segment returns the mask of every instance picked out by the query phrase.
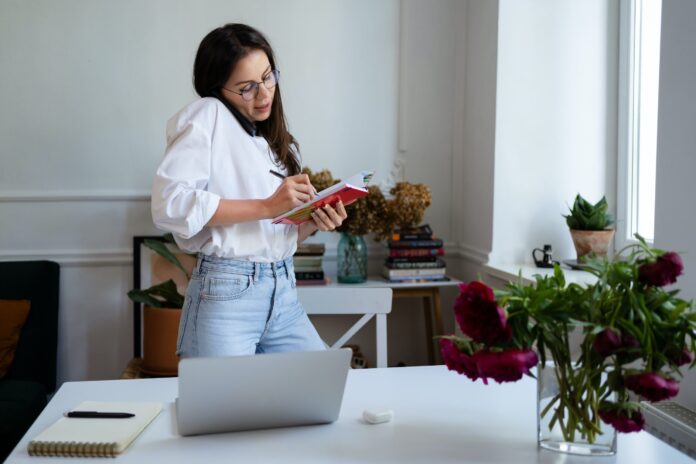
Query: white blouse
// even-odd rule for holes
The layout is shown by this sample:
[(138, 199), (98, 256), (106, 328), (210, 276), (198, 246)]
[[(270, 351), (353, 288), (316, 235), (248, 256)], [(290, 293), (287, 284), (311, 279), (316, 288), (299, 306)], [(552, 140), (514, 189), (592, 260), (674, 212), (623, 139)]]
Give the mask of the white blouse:
[(275, 163), (275, 157), (264, 137), (249, 135), (226, 107), (217, 98), (207, 97), (191, 103), (170, 119), (167, 124), (167, 145), (164, 157), (156, 172), (152, 190), (152, 215), (155, 224), (159, 229), (173, 233), (178, 246), (183, 250), (222, 257), (261, 262), (275, 262), (293, 255), (297, 246), (297, 225), (273, 225), (269, 219), (219, 226), (206, 226), (222, 199), (262, 199), (270, 197), (283, 181), (269, 173), (270, 168), (286, 175), (285, 169)]

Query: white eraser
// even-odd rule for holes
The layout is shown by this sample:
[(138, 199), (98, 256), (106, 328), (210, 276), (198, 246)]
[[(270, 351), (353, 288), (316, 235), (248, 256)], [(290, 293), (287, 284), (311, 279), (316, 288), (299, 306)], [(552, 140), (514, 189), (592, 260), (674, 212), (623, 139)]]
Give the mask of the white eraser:
[(391, 421), (394, 415), (393, 410), (385, 408), (371, 408), (363, 411), (363, 419), (367, 422), (371, 424), (375, 424), (387, 422)]

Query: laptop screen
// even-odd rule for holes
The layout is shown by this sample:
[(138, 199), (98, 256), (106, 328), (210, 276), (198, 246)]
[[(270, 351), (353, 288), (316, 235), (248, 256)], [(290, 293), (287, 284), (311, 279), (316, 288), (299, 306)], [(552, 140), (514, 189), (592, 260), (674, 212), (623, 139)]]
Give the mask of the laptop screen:
[(339, 414), (352, 352), (349, 348), (312, 352), (276, 353), (218, 358), (187, 358), (180, 361), (179, 370), (177, 412), (178, 432), (182, 435), (191, 435), (312, 424), (328, 423), (336, 420)]

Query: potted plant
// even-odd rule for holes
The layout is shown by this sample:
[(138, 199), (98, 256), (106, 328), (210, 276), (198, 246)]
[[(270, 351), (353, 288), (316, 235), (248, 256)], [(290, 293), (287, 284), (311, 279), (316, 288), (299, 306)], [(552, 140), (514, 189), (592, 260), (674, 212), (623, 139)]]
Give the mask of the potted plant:
[(569, 215), (565, 215), (567, 225), (569, 226), (571, 235), (576, 250), (578, 262), (591, 253), (603, 257), (607, 255), (608, 248), (615, 231), (610, 226), (614, 223), (611, 215), (607, 213), (608, 205), (605, 196), (594, 205), (587, 201), (579, 194), (577, 194)]
[(143, 304), (143, 358), (141, 369), (144, 373), (155, 375), (176, 375), (178, 371), (178, 357), (176, 353), (176, 346), (179, 324), (184, 297), (179, 290), (179, 286), (185, 286), (191, 275), (179, 258), (186, 255), (178, 255), (170, 250), (167, 244), (174, 244), (172, 234), (166, 234), (163, 241), (150, 239), (144, 240), (143, 245), (150, 249), (156, 254), (153, 265), (153, 274), (158, 274), (163, 281), (145, 289), (134, 289), (128, 292), (128, 296), (131, 300)]
[[(684, 269), (679, 254), (651, 248), (639, 235), (638, 242), (620, 251), (613, 261), (597, 257), (587, 258), (587, 270), (597, 278), (594, 284), (567, 284), (562, 270), (557, 264), (551, 276), (536, 275), (534, 284), (528, 285), (521, 279), (508, 285), (505, 290), (494, 290), (478, 281), (460, 285), (461, 292), (454, 304), (455, 318), (464, 335), (439, 337), (443, 358), (448, 368), (475, 380), (503, 382), (514, 382), (526, 374), (533, 376), (531, 369), (536, 365), (538, 442), (540, 447), (563, 452), (591, 455), (613, 454), (616, 450), (615, 431), (625, 433), (641, 431), (646, 424), (637, 396), (653, 402), (669, 399), (678, 393), (682, 367), (693, 368), (696, 348), (696, 317), (692, 311), (693, 302), (677, 298), (678, 290), (664, 287), (676, 282)], [(577, 347), (569, 335), (578, 328), (582, 337)]]

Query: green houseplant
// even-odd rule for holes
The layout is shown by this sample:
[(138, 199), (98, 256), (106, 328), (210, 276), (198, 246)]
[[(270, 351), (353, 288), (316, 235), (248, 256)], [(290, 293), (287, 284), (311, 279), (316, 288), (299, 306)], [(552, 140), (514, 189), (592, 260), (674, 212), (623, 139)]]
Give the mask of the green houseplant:
[[(152, 286), (146, 289), (134, 289), (128, 292), (128, 297), (133, 301), (149, 306), (157, 308), (180, 308), (183, 306), (184, 296), (178, 291), (177, 286), (172, 278), (166, 281)], [(151, 239), (145, 239), (142, 244), (172, 264), (184, 274), (188, 280), (190, 276), (176, 255), (168, 247), (166, 243), (175, 244), (172, 234), (166, 234), (163, 241)]]
[[(635, 395), (651, 401), (667, 400), (678, 393), (682, 367), (693, 368), (696, 348), (696, 313), (692, 312), (693, 302), (677, 298), (678, 290), (665, 288), (676, 281), (683, 271), (683, 262), (678, 254), (653, 248), (637, 235), (638, 242), (620, 251), (613, 260), (596, 257), (587, 259), (587, 270), (597, 278), (594, 284), (566, 283), (563, 271), (556, 265), (552, 276), (537, 276), (533, 285), (527, 285), (521, 279), (508, 285), (505, 290), (494, 290), (478, 281), (460, 285), (461, 292), (454, 304), (455, 317), (464, 335), (440, 337), (443, 359), (448, 368), (475, 380), (505, 382), (516, 382), (538, 364), (538, 446), (558, 451), (582, 454), (612, 454), (615, 450), (614, 430), (624, 433), (637, 432), (644, 428), (645, 421)], [(581, 335), (579, 342), (574, 342), (569, 335), (577, 329)]]
[(569, 214), (564, 216), (570, 231), (576, 251), (578, 262), (593, 252), (596, 256), (607, 256), (609, 245), (614, 235), (614, 231), (611, 227), (613, 220), (608, 211), (608, 205), (605, 196), (595, 204), (590, 203), (578, 193)]
[[(143, 372), (153, 375), (176, 375), (178, 368), (178, 358), (176, 354), (176, 344), (181, 311), (184, 301), (184, 297), (179, 291), (173, 277), (144, 289), (134, 289), (128, 292), (128, 297), (133, 301), (143, 304), (143, 358), (141, 368)], [(144, 239), (143, 245), (153, 251), (157, 256), (162, 258), (168, 266), (167, 274), (180, 273), (179, 278), (183, 275), (187, 282), (190, 277), (189, 272), (176, 254), (170, 250), (168, 244), (175, 244), (172, 234), (166, 234), (162, 240)]]

